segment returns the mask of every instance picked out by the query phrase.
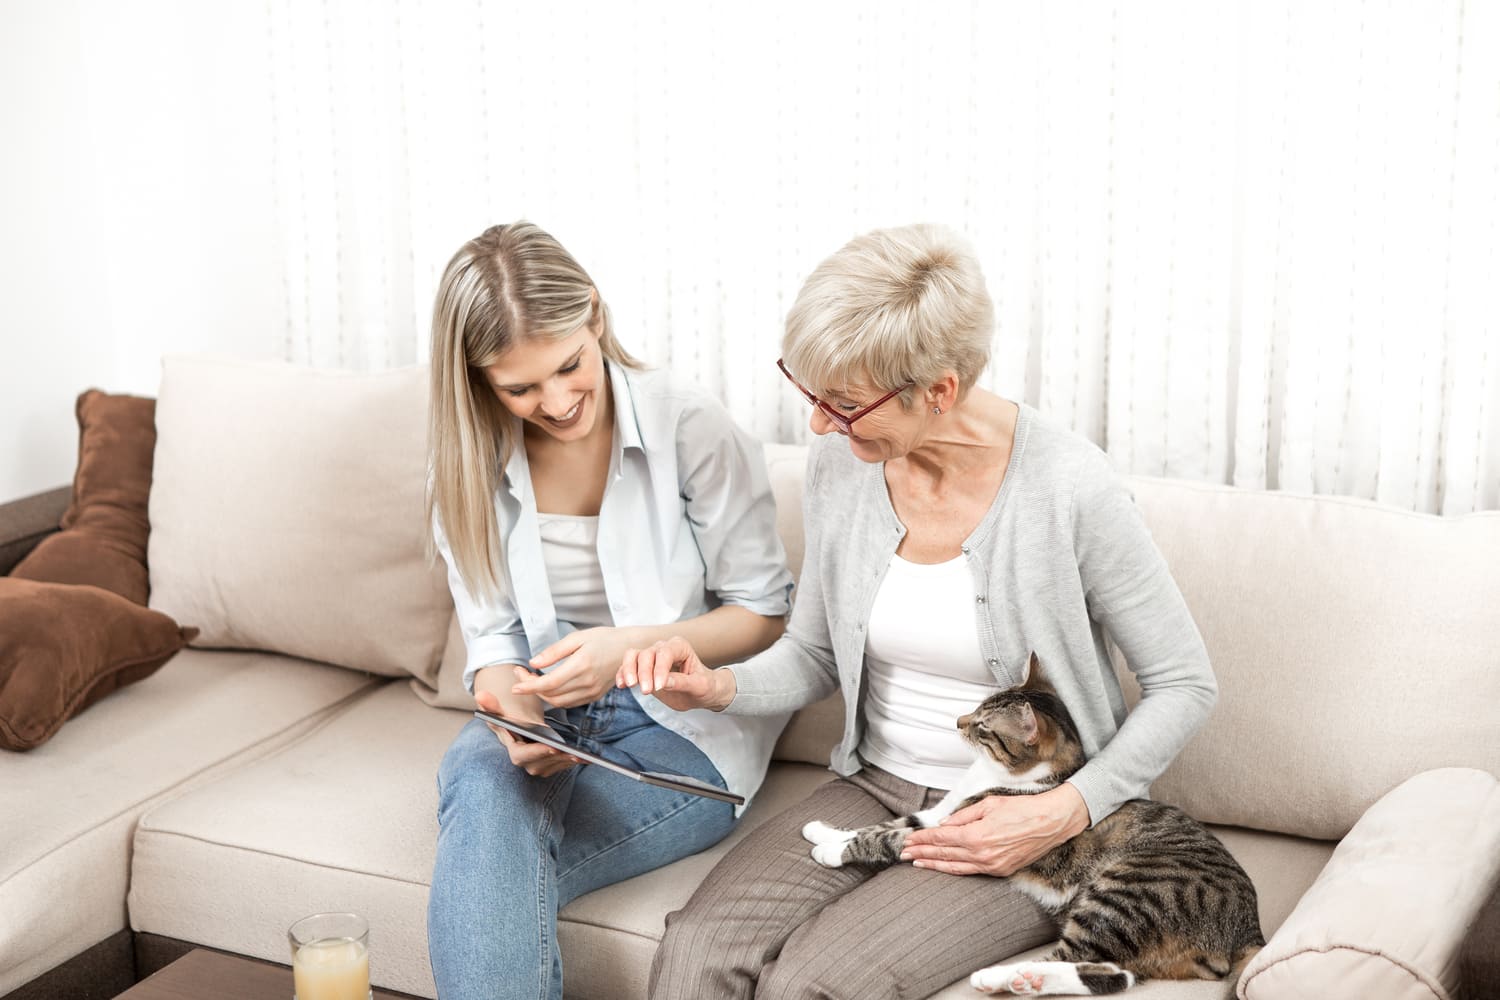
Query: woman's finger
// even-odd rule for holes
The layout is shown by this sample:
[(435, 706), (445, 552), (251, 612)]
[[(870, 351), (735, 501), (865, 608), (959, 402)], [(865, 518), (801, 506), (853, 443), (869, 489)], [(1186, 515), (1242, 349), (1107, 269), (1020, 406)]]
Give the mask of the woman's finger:
[(921, 868), (952, 875), (972, 875), (981, 873), (981, 869), (974, 865), (966, 862), (933, 860), (914, 861), (914, 867)]
[(635, 648), (628, 648), (623, 655), (622, 662), (616, 677), (616, 686), (623, 688), (634, 686), (637, 682), (637, 663), (642, 651)]
[(563, 658), (575, 652), (582, 644), (584, 637), (582, 631), (575, 631), (547, 647), (537, 654), (529, 661), (531, 666), (541, 670), (553, 665)]
[(674, 649), (670, 641), (658, 650), (652, 664), (652, 690), (661, 689), (667, 678), (680, 663), (680, 654), (678, 650)]

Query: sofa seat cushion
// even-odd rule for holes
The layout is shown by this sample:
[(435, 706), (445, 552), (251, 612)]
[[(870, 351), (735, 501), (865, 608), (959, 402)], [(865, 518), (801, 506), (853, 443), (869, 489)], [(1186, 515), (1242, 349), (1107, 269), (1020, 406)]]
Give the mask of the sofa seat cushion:
[(386, 682), (324, 726), (247, 767), (142, 816), (135, 838), (129, 904), (131, 928), (277, 962), (288, 963), (286, 929), (297, 919), (312, 912), (349, 910), (364, 915), (370, 923), (371, 977), (375, 985), (430, 997), (435, 994), (426, 953), (425, 911), (437, 833), (435, 776), (444, 751), (471, 715), (423, 705), (405, 682)]
[[(286, 926), (307, 912), (350, 908), (367, 916), (371, 924), (372, 978), (378, 985), (425, 997), (435, 995), (426, 950), (426, 905), (437, 832), (435, 775), (444, 751), (470, 715), (424, 705), (407, 684), (394, 682), (365, 697), (315, 731), (217, 781), (155, 808), (141, 820), (136, 837), (129, 911), (133, 928), (284, 963)], [(571, 1000), (610, 1000), (644, 996), (649, 965), (667, 913), (681, 906), (717, 859), (760, 821), (795, 802), (831, 776), (824, 767), (778, 762), (736, 832), (714, 849), (577, 899), (563, 911), (559, 928)], [(1273, 932), (1326, 862), (1334, 845), (1289, 836), (1236, 829), (1215, 829), (1259, 886), (1263, 929)], [(1233, 983), (1150, 985), (1165, 997), (1229, 997)]]
[[(349, 909), (367, 916), (371, 927), (371, 976), (376, 985), (426, 997), (435, 995), (426, 945), (426, 907), (437, 834), (436, 772), (444, 752), (471, 714), (426, 706), (406, 683), (394, 682), (381, 688), (300, 741), (144, 815), (136, 835), (129, 908), (133, 929), (285, 963), (285, 930), (297, 917), (320, 910)], [(571, 981), (630, 983), (630, 992), (607, 990), (599, 996), (642, 996), (653, 943), (661, 934), (665, 914), (681, 904), (738, 833), (713, 850), (577, 900), (563, 912), (560, 933)], [(778, 765), (738, 829), (743, 832), (829, 778), (826, 769), (803, 765)]]
[(24, 819), (0, 821), (0, 996), (125, 928), (131, 840), (138, 817), (148, 808), (291, 739), (372, 683), (369, 678), (351, 672), (272, 655), (185, 650), (152, 676), (105, 699), (67, 725), (51, 741), (25, 754), (0, 752), (0, 816)]

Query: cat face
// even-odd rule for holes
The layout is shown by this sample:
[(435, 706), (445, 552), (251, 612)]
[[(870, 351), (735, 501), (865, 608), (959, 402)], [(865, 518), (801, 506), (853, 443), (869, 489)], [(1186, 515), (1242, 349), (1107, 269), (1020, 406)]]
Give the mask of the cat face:
[(974, 711), (957, 719), (958, 728), (966, 741), (1013, 773), (1027, 772), (1042, 764), (1049, 764), (1054, 773), (1071, 773), (1083, 764), (1081, 744), (1076, 728), (1062, 701), (1042, 676), (1039, 663), (1033, 653), (1027, 680), (1024, 684), (989, 696)]

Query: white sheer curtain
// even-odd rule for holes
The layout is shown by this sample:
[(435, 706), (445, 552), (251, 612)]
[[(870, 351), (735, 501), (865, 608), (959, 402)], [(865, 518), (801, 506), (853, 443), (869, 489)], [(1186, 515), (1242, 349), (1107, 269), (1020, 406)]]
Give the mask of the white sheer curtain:
[(1122, 471), (1363, 497), (1446, 514), (1500, 505), (1500, 4), (1265, 0), (1129, 4), (607, 3), (558, 5), (407, 0), (268, 0), (265, 35), (277, 222), (284, 241), (285, 356), (321, 366), (380, 367), (425, 359), (428, 309), (439, 272), (457, 246), (489, 224), (525, 216), (553, 231), (596, 277), (629, 347), (717, 392), (746, 426), (769, 439), (803, 440), (806, 410), (775, 370), (782, 319), (804, 275), (853, 234), (878, 226), (936, 220), (964, 232), (980, 253), (999, 320), (988, 386), (1031, 403), (1104, 446)]

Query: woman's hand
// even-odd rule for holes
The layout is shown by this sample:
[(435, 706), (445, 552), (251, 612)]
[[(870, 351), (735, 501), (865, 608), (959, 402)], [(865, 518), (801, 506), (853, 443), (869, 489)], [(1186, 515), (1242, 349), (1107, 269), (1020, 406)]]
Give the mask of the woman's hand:
[(677, 711), (706, 708), (719, 712), (732, 701), (735, 693), (734, 673), (727, 669), (711, 669), (706, 666), (687, 640), (678, 635), (643, 649), (629, 649), (625, 654), (615, 682), (617, 687), (629, 687), (639, 683), (642, 693), (655, 695), (658, 700)]
[(901, 859), (913, 861), (914, 866), (958, 875), (977, 874), (1009, 876), (1089, 827), (1089, 814), (1083, 798), (1071, 784), (1065, 783), (1049, 791), (1035, 795), (991, 795), (948, 816), (939, 826), (911, 832), (904, 842)]
[[(507, 749), (512, 764), (523, 769), (532, 776), (548, 777), (577, 764), (577, 759), (552, 748), (521, 739), (508, 730), (489, 724), (490, 729)], [(497, 696), (489, 691), (477, 690), (475, 695), (476, 707), (484, 711), (520, 722), (539, 724), (546, 722), (540, 715), (534, 718), (518, 716), (514, 713), (508, 715), (504, 712)]]
[(628, 629), (610, 627), (597, 627), (575, 631), (544, 649), (529, 661), (531, 667), (539, 670), (550, 668), (544, 676), (536, 676), (519, 667), (515, 669), (517, 681), (511, 692), (517, 695), (535, 695), (556, 707), (573, 707), (597, 700), (613, 686), (627, 649), (635, 644)]

